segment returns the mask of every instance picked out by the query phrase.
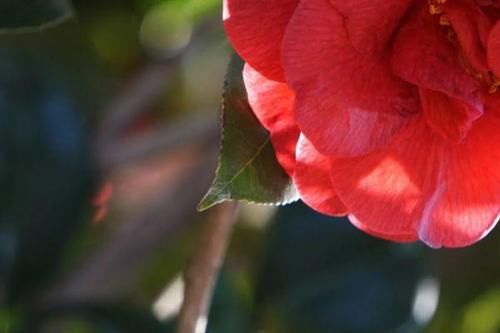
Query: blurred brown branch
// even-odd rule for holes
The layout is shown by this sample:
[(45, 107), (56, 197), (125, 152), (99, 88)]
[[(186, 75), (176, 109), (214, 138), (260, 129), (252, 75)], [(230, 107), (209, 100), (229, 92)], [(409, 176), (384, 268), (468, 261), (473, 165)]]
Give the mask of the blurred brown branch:
[(238, 203), (232, 202), (226, 202), (213, 208), (212, 213), (203, 230), (196, 254), (187, 268), (184, 275), (185, 283), (184, 303), (182, 305), (177, 324), (177, 333), (204, 333), (206, 329), (208, 310), (214, 287), (221, 266), (222, 266), (233, 225), (235, 221)]
[(216, 163), (217, 147), (219, 132), (215, 114), (182, 120), (131, 138), (123, 139), (122, 134), (142, 113), (147, 111), (169, 83), (169, 74), (176, 59), (151, 63), (138, 73), (110, 103), (97, 134), (95, 145), (95, 157), (104, 174), (104, 178), (109, 177), (128, 164), (142, 161), (149, 156), (164, 156), (172, 155), (172, 163), (176, 163), (177, 152), (193, 151), (189, 156), (191, 166), (186, 170), (177, 171), (174, 182), (163, 190), (150, 205), (121, 223), (116, 232), (77, 267), (43, 297), (42, 303), (54, 304), (74, 301), (81, 302), (115, 298), (132, 285), (136, 280), (142, 266), (160, 245), (164, 245), (186, 227), (195, 221), (196, 205), (207, 189), (213, 176), (213, 168)]
[(188, 222), (193, 221), (196, 213), (195, 207), (208, 186), (212, 177), (212, 171), (205, 166), (214, 164), (214, 153), (207, 156), (200, 156), (196, 166), (187, 171), (181, 176), (174, 186), (166, 188), (153, 204), (142, 212), (126, 221), (111, 238), (106, 241), (81, 265), (76, 269), (52, 291), (48, 298), (50, 303), (56, 303), (74, 301), (89, 301), (114, 298), (133, 284), (146, 260), (160, 245), (164, 245), (186, 227)]
[(145, 66), (131, 81), (109, 104), (104, 113), (106, 114), (98, 130), (95, 148), (95, 154), (99, 165), (105, 170), (111, 170), (116, 167), (120, 167), (127, 163), (138, 161), (145, 157), (159, 153), (166, 154), (179, 147), (194, 144), (198, 145), (211, 144), (219, 137), (218, 121), (213, 112), (205, 112), (209, 116), (195, 116), (153, 129), (146, 134), (124, 140), (121, 135), (141, 114), (147, 111), (170, 83), (169, 75), (176, 60), (175, 58), (161, 62), (154, 62)]
[(170, 82), (170, 75), (175, 59), (159, 62), (153, 62), (147, 65), (137, 73), (118, 95), (112, 100), (103, 112), (105, 115), (102, 121), (97, 134), (97, 146), (98, 156), (102, 156), (109, 148), (109, 145), (115, 143), (117, 139), (123, 132), (139, 115), (147, 110), (151, 106), (164, 90)]
[(99, 158), (102, 167), (107, 170), (122, 166), (131, 162), (138, 161), (150, 155), (161, 154), (168, 154), (177, 148), (192, 145), (201, 146), (207, 144), (212, 146), (219, 136), (218, 125), (217, 121), (212, 115), (200, 117), (193, 117), (173, 123), (152, 131), (146, 135), (141, 136), (129, 140), (125, 143), (112, 143), (107, 146), (106, 149), (102, 149)]

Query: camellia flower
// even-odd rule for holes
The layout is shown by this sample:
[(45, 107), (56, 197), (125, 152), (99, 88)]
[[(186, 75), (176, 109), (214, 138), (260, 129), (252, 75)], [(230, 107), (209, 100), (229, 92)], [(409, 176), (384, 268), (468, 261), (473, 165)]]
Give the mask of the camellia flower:
[(228, 37), (237, 52), (246, 62), (243, 74), (250, 104), (260, 122), (270, 131), (277, 158), (296, 186), (304, 202), (317, 211), (331, 215), (348, 215), (353, 224), (368, 233), (386, 239), (402, 242), (421, 240), (433, 247), (462, 247), (480, 240), (495, 226), (500, 214), (500, 34), (500, 3), (491, 0), (224, 0), (224, 22)]

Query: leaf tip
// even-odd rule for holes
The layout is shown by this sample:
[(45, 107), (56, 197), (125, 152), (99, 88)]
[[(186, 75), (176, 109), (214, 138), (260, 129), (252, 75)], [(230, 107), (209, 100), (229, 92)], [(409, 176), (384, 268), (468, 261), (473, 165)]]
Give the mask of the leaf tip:
[(226, 200), (215, 197), (212, 193), (211, 188), (208, 193), (202, 198), (197, 207), (197, 212), (202, 212)]

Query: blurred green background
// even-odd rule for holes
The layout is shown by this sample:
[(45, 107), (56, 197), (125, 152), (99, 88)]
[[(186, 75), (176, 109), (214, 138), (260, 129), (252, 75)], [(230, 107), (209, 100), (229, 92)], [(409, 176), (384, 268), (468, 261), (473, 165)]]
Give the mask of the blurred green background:
[[(217, 155), (219, 106), (224, 75), (231, 51), (222, 31), (220, 0), (74, 0), (75, 17), (44, 31), (7, 34), (0, 28), (0, 174), (0, 333), (20, 332), (79, 333), (106, 332), (172, 332), (182, 298), (182, 272), (196, 246), (200, 231), (209, 213), (196, 213), (195, 206), (210, 184)], [(433, 251), (420, 244), (398, 245), (368, 237), (343, 219), (327, 218), (297, 203), (279, 209), (263, 206), (243, 206), (216, 289), (208, 319), (208, 333), (354, 333), (375, 332), (392, 333), (415, 332), (500, 333), (500, 234), (494, 231), (487, 239), (468, 249)], [(6, 26), (15, 25), (17, 17), (8, 13), (11, 1), (0, 1), (0, 16)], [(30, 15), (41, 13), (32, 8)]]

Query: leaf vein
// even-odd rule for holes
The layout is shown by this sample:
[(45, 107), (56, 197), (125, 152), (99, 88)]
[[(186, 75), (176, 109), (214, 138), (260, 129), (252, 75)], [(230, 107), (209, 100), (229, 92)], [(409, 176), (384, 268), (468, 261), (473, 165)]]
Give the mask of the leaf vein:
[(265, 141), (261, 144), (257, 150), (250, 158), (232, 178), (226, 182), (224, 182), (224, 186), (222, 187), (222, 191), (235, 181), (236, 177), (237, 179), (251, 163), (255, 161), (255, 160), (259, 155), (267, 144), (268, 144), (270, 140), (270, 136), (268, 136)]

